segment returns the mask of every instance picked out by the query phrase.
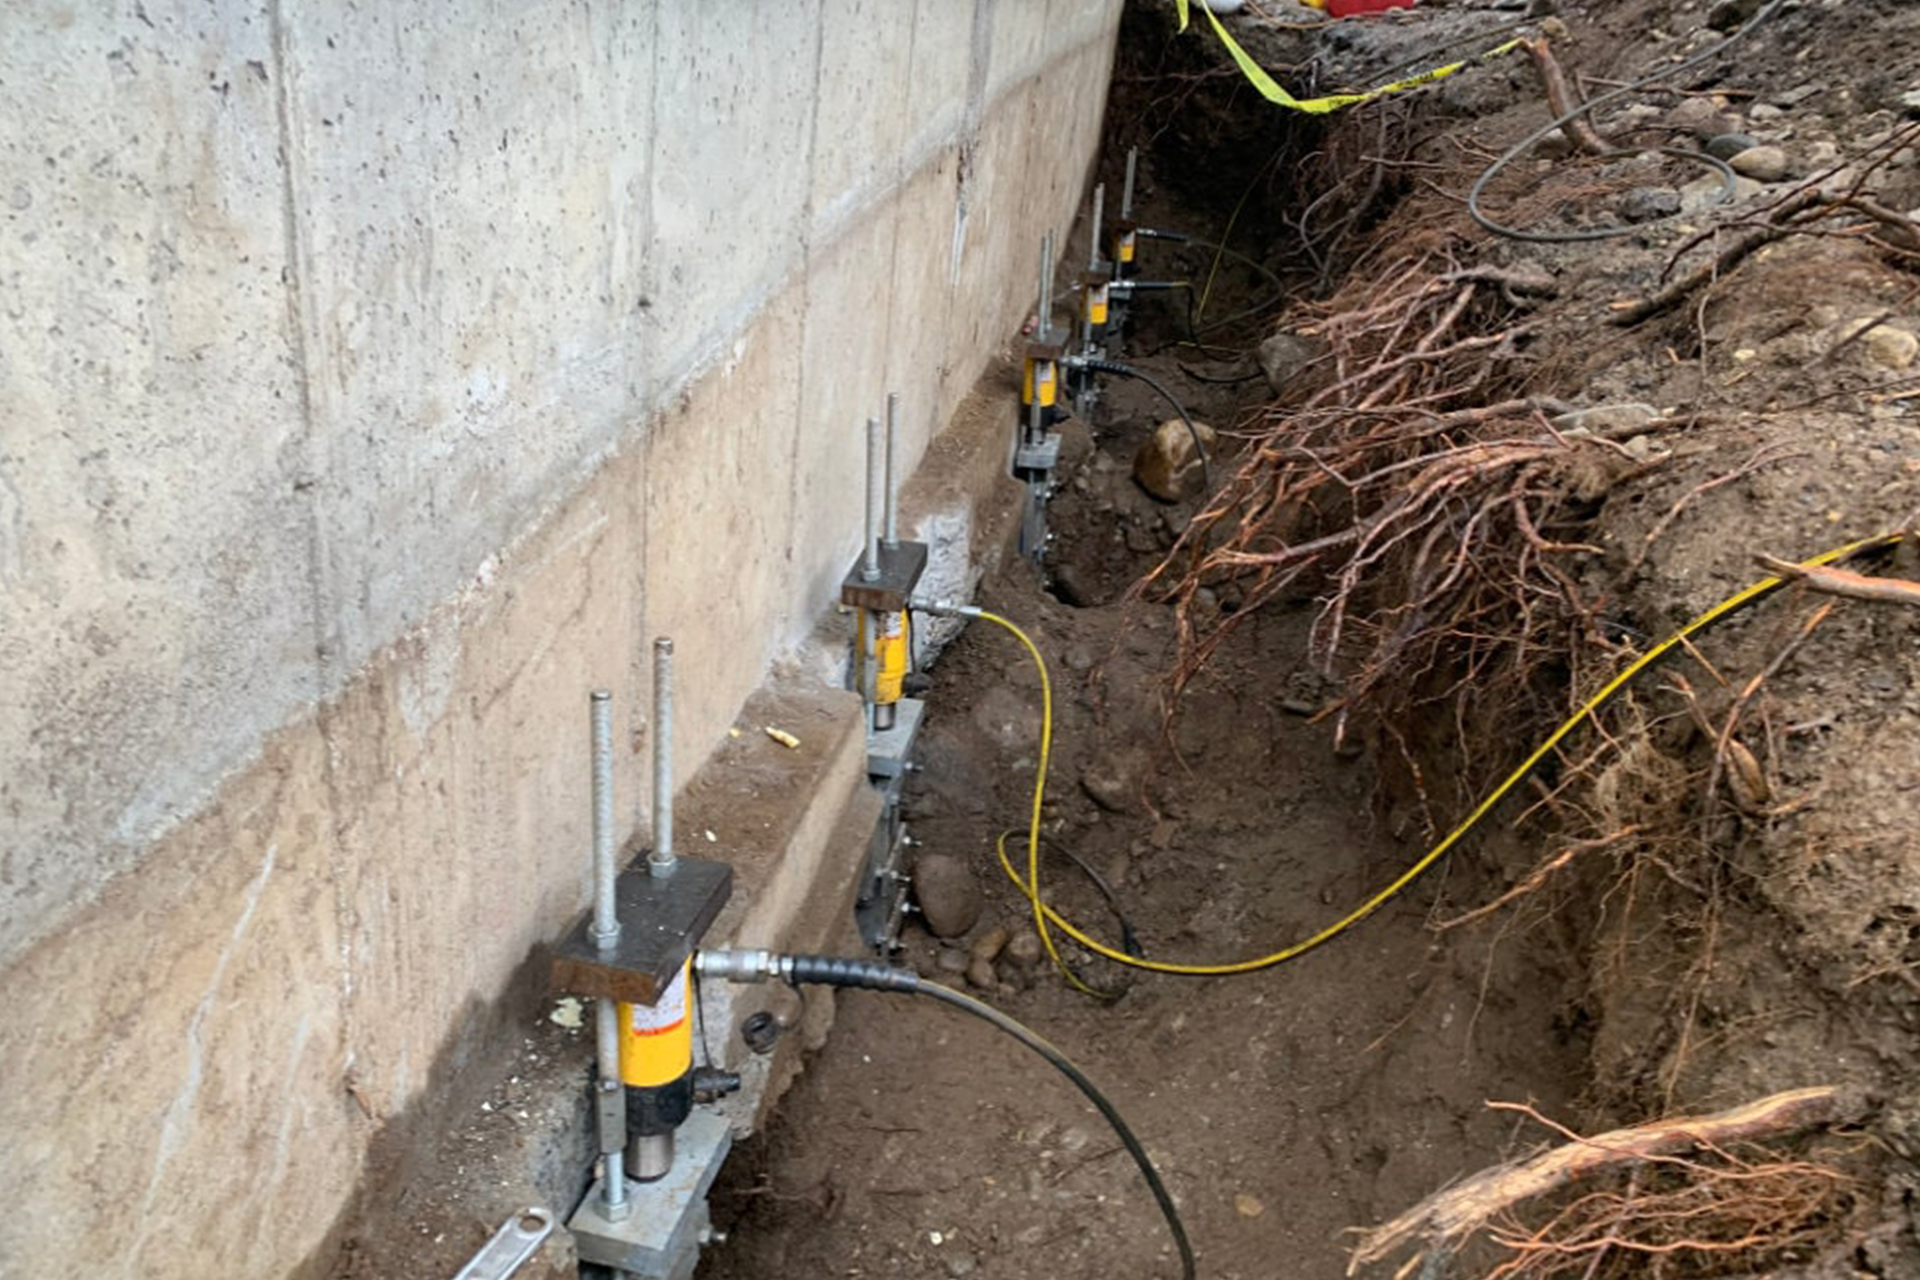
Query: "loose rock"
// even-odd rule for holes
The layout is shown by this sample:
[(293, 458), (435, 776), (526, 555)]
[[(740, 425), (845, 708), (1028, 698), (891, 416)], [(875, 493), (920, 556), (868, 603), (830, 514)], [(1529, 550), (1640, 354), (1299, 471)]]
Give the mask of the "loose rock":
[(967, 952), (952, 946), (941, 946), (935, 955), (935, 967), (937, 971), (952, 975), (964, 974), (969, 966), (970, 960)]
[(962, 860), (951, 855), (924, 854), (916, 861), (914, 875), (915, 892), (927, 929), (938, 938), (953, 938), (965, 933), (978, 921), (984, 904), (981, 891), (971, 871)]
[(1778, 182), (1787, 177), (1790, 166), (1789, 158), (1783, 149), (1775, 146), (1756, 146), (1741, 152), (1732, 157), (1729, 163), (1736, 173), (1761, 182)]
[(1732, 131), (1732, 120), (1710, 98), (1692, 97), (1683, 100), (1666, 114), (1666, 121), (1672, 128), (1686, 132), (1699, 139), (1706, 139)]
[(1101, 754), (1087, 764), (1081, 774), (1080, 783), (1083, 790), (1099, 807), (1113, 813), (1127, 813), (1133, 805), (1138, 761), (1132, 752), (1114, 751)]
[(975, 958), (967, 965), (965, 976), (968, 984), (980, 990), (991, 991), (996, 989), (999, 984), (993, 965), (990, 961)]
[(1870, 331), (1862, 340), (1867, 357), (1875, 363), (1892, 370), (1903, 370), (1911, 367), (1920, 356), (1920, 337), (1904, 329), (1881, 325)]
[(1716, 172), (1704, 174), (1681, 188), (1682, 207), (1684, 213), (1697, 213), (1734, 206), (1765, 189), (1763, 184), (1751, 178), (1736, 174), (1734, 191), (1731, 197), (1723, 201), (1721, 197), (1725, 187), (1723, 176)]
[(1618, 430), (1628, 430), (1646, 426), (1660, 420), (1664, 416), (1655, 406), (1637, 402), (1622, 402), (1587, 407), (1560, 414), (1551, 419), (1551, 426), (1562, 432), (1601, 433)]
[(1270, 387), (1276, 392), (1282, 391), (1314, 360), (1328, 349), (1321, 340), (1287, 332), (1279, 332), (1264, 340), (1257, 349), (1257, 359)]
[(1044, 947), (1038, 935), (1030, 929), (1022, 929), (1008, 940), (1003, 953), (1006, 959), (1019, 968), (1030, 968), (1038, 963), (1044, 954)]
[(998, 925), (977, 937), (968, 949), (973, 960), (991, 962), (997, 958), (1010, 939), (1010, 932), (1004, 925)]
[(1681, 211), (1681, 197), (1675, 189), (1660, 187), (1647, 187), (1631, 190), (1621, 198), (1618, 206), (1621, 217), (1630, 222), (1642, 222), (1675, 215)]
[(1096, 595), (1080, 570), (1067, 562), (1055, 566), (1053, 573), (1053, 595), (1063, 603), (1076, 608), (1090, 607), (1098, 603)]
[(1210, 451), (1217, 435), (1206, 423), (1195, 422), (1191, 433), (1183, 420), (1171, 419), (1161, 423), (1136, 454), (1133, 472), (1134, 478), (1152, 497), (1165, 502), (1177, 502), (1197, 494), (1203, 473), (1200, 457), (1193, 445), (1197, 435), (1202, 447)]

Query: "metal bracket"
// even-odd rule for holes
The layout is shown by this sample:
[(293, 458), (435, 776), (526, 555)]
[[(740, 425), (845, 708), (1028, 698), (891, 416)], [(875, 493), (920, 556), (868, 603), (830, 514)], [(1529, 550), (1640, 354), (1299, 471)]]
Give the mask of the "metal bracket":
[(721, 1115), (709, 1110), (697, 1110), (676, 1130), (676, 1155), (670, 1170), (656, 1182), (627, 1184), (631, 1212), (622, 1221), (609, 1221), (602, 1212), (601, 1182), (598, 1178), (569, 1222), (581, 1260), (651, 1280), (690, 1280), (699, 1259), (700, 1246), (714, 1237), (706, 1198), (731, 1145), (731, 1126)]
[(927, 566), (929, 553), (927, 543), (902, 540), (894, 543), (880, 542), (878, 560), (879, 574), (873, 581), (863, 578), (861, 562), (857, 559), (843, 579), (840, 591), (841, 602), (846, 606), (878, 612), (897, 612), (904, 609)]
[(1038, 441), (1030, 442), (1022, 439), (1016, 448), (1014, 460), (1014, 473), (1021, 478), (1044, 478), (1044, 474), (1053, 471), (1058, 464), (1063, 438), (1059, 432), (1047, 431)]
[(857, 889), (854, 915), (864, 942), (878, 951), (887, 952), (897, 939), (904, 911), (908, 881), (905, 833), (900, 810), (900, 800), (915, 739), (925, 711), (924, 701), (905, 697), (898, 702), (895, 724), (889, 729), (870, 733), (868, 741), (868, 775), (883, 799), (883, 811), (872, 838)]
[(726, 904), (731, 888), (732, 868), (726, 863), (684, 856), (677, 859), (672, 876), (655, 877), (644, 863), (621, 873), (616, 883), (617, 916), (623, 923), (619, 941), (610, 953), (601, 951), (591, 935), (591, 916), (584, 916), (553, 949), (550, 983), (553, 991), (651, 1006), (679, 973), (701, 937)]

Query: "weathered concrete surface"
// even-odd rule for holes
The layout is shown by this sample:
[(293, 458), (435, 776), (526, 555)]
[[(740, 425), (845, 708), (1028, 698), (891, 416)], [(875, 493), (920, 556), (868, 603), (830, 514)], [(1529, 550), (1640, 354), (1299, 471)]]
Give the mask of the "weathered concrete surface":
[(612, 688), (622, 729), (621, 825), (643, 827), (647, 639), (670, 631), (681, 651), (677, 757), (690, 778), (772, 664), (813, 630), (859, 537), (850, 461), (889, 384), (903, 391), (913, 462), (1031, 306), (1033, 245), (1076, 204), (1097, 135), (1118, 4), (1097, 0), (614, 6), (389, 3), (359, 8), (149, 1), (137, 6), (14, 6), (0, 53), (0, 879), (4, 1168), (0, 1250), (10, 1272), (166, 1276), (324, 1271), (369, 1152), (432, 1124), (497, 1043), (502, 994), (586, 896), (586, 691)]

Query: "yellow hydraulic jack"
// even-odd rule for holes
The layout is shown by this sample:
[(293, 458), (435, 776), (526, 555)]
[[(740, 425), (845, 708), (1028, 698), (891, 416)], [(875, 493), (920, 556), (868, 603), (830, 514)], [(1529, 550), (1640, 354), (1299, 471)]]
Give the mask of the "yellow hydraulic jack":
[(928, 545), (899, 538), (895, 470), (899, 432), (899, 395), (888, 394), (884, 442), (878, 420), (867, 422), (866, 519), (862, 553), (842, 580), (840, 601), (857, 615), (853, 670), (854, 685), (861, 692), (868, 719), (868, 774), (883, 800), (883, 808), (856, 891), (855, 917), (864, 942), (884, 953), (896, 947), (908, 888), (907, 851), (910, 843), (901, 817), (900, 798), (924, 703), (905, 694), (911, 658), (907, 603), (928, 566)]
[(1138, 224), (1134, 219), (1134, 197), (1138, 152), (1138, 148), (1130, 148), (1127, 157), (1120, 212), (1111, 233), (1111, 278), (1117, 281), (1131, 278), (1135, 274), (1138, 243)]
[(1061, 449), (1061, 435), (1052, 428), (1068, 415), (1060, 401), (1062, 360), (1066, 356), (1069, 333), (1052, 325), (1053, 236), (1049, 231), (1042, 241), (1036, 326), (1023, 352), (1022, 406), (1023, 416), (1014, 452), (1013, 473), (1026, 487), (1019, 541), (1020, 552), (1038, 562), (1044, 555), (1047, 542), (1045, 514)]
[(713, 1239), (706, 1196), (731, 1145), (731, 1124), (715, 1110), (693, 1105), (738, 1089), (738, 1075), (692, 1064), (694, 997), (691, 975), (692, 952), (731, 894), (731, 867), (721, 862), (675, 856), (672, 835), (672, 644), (663, 638), (655, 642), (653, 846), (645, 862), (619, 871), (615, 854), (611, 696), (603, 691), (592, 694), (594, 904), (591, 913), (552, 949), (552, 989), (595, 999), (597, 1064), (593, 1095), (602, 1172), (568, 1223), (582, 1260), (649, 1280), (685, 1280), (695, 1268), (701, 1246)]
[[(1114, 285), (1114, 265), (1101, 257), (1105, 185), (1096, 185), (1093, 191), (1090, 224), (1088, 268), (1081, 276), (1081, 340), (1079, 354), (1081, 361), (1098, 359), (1104, 356)], [(1091, 416), (1098, 394), (1096, 380), (1084, 363), (1068, 361), (1063, 368), (1072, 390), (1075, 411), (1084, 422)]]

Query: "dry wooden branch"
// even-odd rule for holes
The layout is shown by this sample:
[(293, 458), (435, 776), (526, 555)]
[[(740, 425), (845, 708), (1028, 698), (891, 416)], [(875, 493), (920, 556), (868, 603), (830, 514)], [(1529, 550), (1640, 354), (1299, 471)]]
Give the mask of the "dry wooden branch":
[(1827, 566), (1814, 566), (1798, 564), (1762, 554), (1755, 557), (1759, 564), (1780, 577), (1801, 582), (1810, 590), (1855, 599), (1920, 606), (1920, 584), (1900, 579), (1863, 575)]
[[(1704, 1116), (1673, 1118), (1611, 1131), (1588, 1139), (1570, 1134), (1571, 1140), (1524, 1159), (1491, 1167), (1427, 1198), (1417, 1206), (1364, 1236), (1349, 1262), (1348, 1273), (1384, 1259), (1414, 1239), (1423, 1240), (1422, 1252), (1452, 1249), (1515, 1205), (1608, 1171), (1667, 1161), (1692, 1151), (1776, 1138), (1859, 1118), (1864, 1102), (1828, 1085), (1782, 1092), (1732, 1109)], [(1488, 1103), (1493, 1108), (1538, 1114), (1518, 1104)]]

